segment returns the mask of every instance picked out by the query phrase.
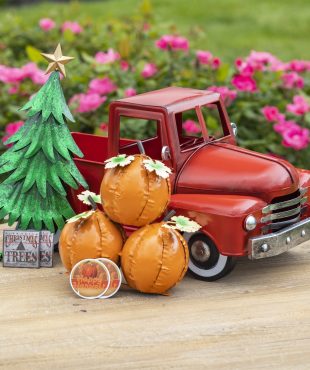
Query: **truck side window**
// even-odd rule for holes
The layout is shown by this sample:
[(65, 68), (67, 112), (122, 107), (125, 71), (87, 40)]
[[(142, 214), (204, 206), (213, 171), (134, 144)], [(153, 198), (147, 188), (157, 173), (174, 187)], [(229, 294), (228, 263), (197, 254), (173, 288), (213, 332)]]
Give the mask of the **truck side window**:
[(136, 144), (138, 140), (142, 141), (146, 154), (155, 159), (161, 159), (161, 147), (162, 149), (159, 121), (153, 120), (149, 120), (124, 116), (120, 116), (120, 135), (119, 152), (122, 154), (138, 154), (139, 150)]
[(225, 136), (223, 130), (221, 121), (217, 105), (215, 104), (207, 104), (209, 105), (201, 106), (201, 111), (204, 117), (210, 139), (217, 139), (221, 138)]

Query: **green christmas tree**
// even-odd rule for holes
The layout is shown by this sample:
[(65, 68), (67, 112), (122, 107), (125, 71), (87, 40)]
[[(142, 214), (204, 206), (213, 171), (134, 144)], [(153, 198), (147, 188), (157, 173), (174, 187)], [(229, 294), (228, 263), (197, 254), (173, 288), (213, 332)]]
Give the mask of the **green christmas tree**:
[(7, 140), (5, 144), (13, 144), (0, 158), (0, 174), (8, 173), (8, 177), (0, 184), (0, 219), (9, 216), (9, 226), (18, 220), (20, 229), (33, 229), (40, 230), (45, 228), (53, 232), (55, 231), (55, 226), (62, 228), (66, 219), (73, 216), (74, 212), (66, 198), (66, 186), (76, 189), (80, 186), (88, 188), (87, 184), (77, 168), (72, 158), (73, 154), (80, 157), (84, 156), (75, 143), (65, 122), (65, 118), (74, 122), (73, 118), (66, 103), (60, 82), (60, 72), (65, 75), (64, 65), (73, 58), (63, 56), (59, 44), (54, 54), (43, 54), (50, 63), (47, 72), (52, 71), (48, 80), (39, 91), (21, 110), (27, 110), (27, 118), (24, 125), (20, 128), (18, 132)]

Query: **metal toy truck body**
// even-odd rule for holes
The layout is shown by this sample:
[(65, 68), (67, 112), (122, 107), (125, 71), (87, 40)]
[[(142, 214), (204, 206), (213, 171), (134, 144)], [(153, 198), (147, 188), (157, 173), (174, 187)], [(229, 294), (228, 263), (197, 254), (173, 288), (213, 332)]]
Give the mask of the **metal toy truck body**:
[[(157, 131), (154, 136), (141, 140), (146, 154), (155, 159), (161, 160), (173, 169), (172, 184), (173, 193), (169, 208), (194, 220), (202, 225), (202, 231), (192, 235), (185, 235), (188, 241), (190, 256), (189, 270), (198, 278), (211, 281), (219, 278), (230, 272), (234, 266), (236, 257), (247, 256), (251, 259), (263, 258), (280, 254), (310, 238), (310, 209), (308, 201), (308, 195), (310, 183), (310, 172), (296, 168), (284, 160), (241, 148), (236, 145), (235, 126), (230, 123), (226, 110), (219, 94), (211, 92), (182, 88), (172, 87), (143, 94), (113, 102), (110, 107), (108, 137), (98, 136), (80, 133), (73, 133), (74, 138), (85, 156), (83, 159), (75, 159), (77, 166), (88, 182), (92, 191), (98, 192), (104, 171), (104, 160), (120, 153), (132, 154), (139, 153), (137, 140), (120, 138), (120, 122), (124, 118), (156, 122)], [(217, 138), (209, 134), (203, 111), (207, 108), (217, 110), (222, 131), (221, 137)], [(200, 137), (184, 135), (182, 128), (185, 112), (194, 112), (199, 122)], [(74, 194), (70, 192), (69, 199), (74, 209), (79, 213), (82, 209)]]

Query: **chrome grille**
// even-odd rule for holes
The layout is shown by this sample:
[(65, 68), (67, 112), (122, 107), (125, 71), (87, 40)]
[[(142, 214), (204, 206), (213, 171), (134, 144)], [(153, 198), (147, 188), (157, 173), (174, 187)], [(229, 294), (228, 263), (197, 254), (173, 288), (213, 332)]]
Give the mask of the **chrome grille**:
[(298, 221), (300, 218), (303, 206), (307, 202), (307, 198), (305, 195), (308, 189), (301, 189), (293, 193), (280, 197), (274, 198), (271, 203), (262, 209), (263, 216), (261, 219), (261, 223), (269, 223), (268, 227), (274, 230), (278, 230), (291, 224)]

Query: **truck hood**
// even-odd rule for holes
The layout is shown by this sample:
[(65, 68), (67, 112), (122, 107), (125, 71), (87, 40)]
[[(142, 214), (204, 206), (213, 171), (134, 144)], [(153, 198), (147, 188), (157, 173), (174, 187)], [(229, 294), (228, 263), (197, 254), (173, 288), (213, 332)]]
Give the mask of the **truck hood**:
[(203, 193), (226, 194), (238, 194), (255, 196), (269, 203), (273, 198), (291, 193), (297, 190), (299, 186), (299, 176), (297, 171), (294, 166), (284, 160), (265, 155), (225, 143), (209, 143), (199, 149), (186, 161), (176, 180), (176, 193)]

